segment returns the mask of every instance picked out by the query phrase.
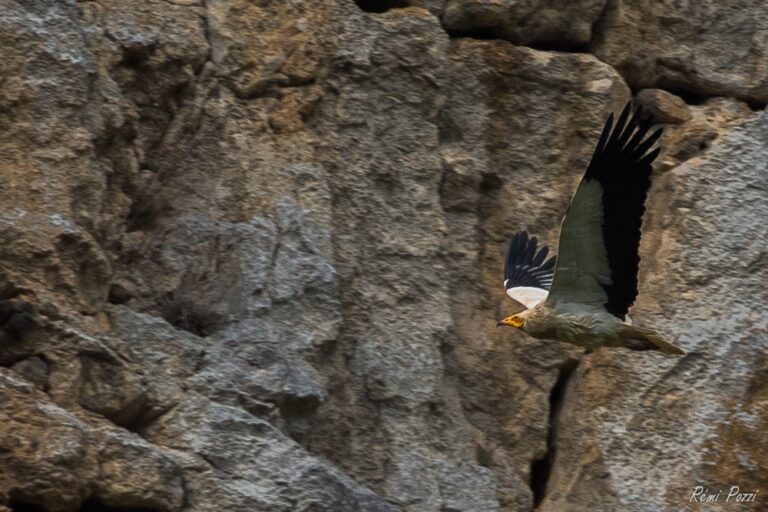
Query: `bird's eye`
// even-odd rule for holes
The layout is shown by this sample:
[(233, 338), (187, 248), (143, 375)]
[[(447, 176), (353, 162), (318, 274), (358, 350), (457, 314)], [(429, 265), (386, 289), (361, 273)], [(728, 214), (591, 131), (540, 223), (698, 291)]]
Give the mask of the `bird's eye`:
[(524, 323), (524, 319), (518, 316), (514, 316), (511, 320), (512, 326), (516, 328), (522, 327)]

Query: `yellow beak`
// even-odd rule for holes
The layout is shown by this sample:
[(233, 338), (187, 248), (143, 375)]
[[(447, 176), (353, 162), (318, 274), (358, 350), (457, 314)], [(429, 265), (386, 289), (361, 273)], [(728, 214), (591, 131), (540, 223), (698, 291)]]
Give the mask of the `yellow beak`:
[(513, 315), (509, 317), (505, 318), (497, 323), (497, 327), (500, 326), (505, 325), (517, 328), (521, 327), (523, 323), (520, 318)]

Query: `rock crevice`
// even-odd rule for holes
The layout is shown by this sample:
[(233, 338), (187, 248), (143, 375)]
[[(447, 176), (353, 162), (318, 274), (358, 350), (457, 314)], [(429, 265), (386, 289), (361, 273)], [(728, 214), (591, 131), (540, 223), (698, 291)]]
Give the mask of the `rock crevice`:
[(577, 361), (570, 361), (558, 370), (557, 378), (549, 396), (549, 415), (548, 419), (546, 451), (542, 456), (532, 461), (531, 466), (530, 484), (533, 497), (533, 506), (534, 510), (538, 508), (544, 500), (547, 490), (547, 485), (551, 476), (553, 467), (557, 459), (557, 445), (559, 441), (558, 430), (558, 424), (561, 419), (560, 415), (564, 405), (569, 384), (578, 363)]

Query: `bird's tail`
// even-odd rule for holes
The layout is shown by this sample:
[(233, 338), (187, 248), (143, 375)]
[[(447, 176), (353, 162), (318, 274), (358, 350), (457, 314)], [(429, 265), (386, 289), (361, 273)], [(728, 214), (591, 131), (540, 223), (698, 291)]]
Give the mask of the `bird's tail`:
[(686, 353), (683, 350), (663, 338), (653, 330), (631, 325), (624, 325), (620, 332), (621, 336), (627, 340), (629, 348), (634, 348), (637, 341), (644, 342), (648, 342), (651, 344), (644, 343), (636, 348), (638, 350), (648, 349), (660, 351), (667, 354), (681, 355)]

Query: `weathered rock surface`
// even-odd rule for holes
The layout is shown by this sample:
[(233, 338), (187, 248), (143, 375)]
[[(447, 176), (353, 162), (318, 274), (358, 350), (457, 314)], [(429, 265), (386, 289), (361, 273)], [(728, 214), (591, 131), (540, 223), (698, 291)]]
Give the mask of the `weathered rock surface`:
[(714, 0), (667, 2), (662, 4), (648, 0), (625, 2), (610, 0), (595, 30), (595, 36), (589, 48), (600, 58), (618, 69), (633, 88), (657, 87), (688, 92), (700, 96), (724, 95), (765, 104), (768, 100), (768, 69), (765, 64), (768, 59), (768, 11), (763, 0)]
[(647, 114), (653, 116), (654, 120), (661, 124), (682, 124), (691, 119), (690, 109), (683, 99), (661, 89), (644, 89), (637, 94), (634, 99), (638, 104), (644, 108)]
[[(756, 439), (766, 428), (766, 404), (763, 382), (767, 369), (765, 353), (768, 349), (768, 319), (758, 306), (768, 300), (765, 242), (768, 238), (768, 226), (752, 220), (768, 216), (768, 117), (764, 113), (733, 129), (715, 143), (705, 157), (687, 162), (661, 176), (652, 199), (650, 230), (663, 230), (663, 236), (645, 246), (646, 269), (643, 290), (648, 292), (634, 309), (633, 321), (660, 326), (690, 352), (679, 360), (618, 358), (606, 352), (595, 354), (590, 371), (579, 370), (569, 386), (557, 427), (557, 457), (543, 510), (629, 510), (681, 508), (691, 496), (694, 484), (725, 491), (719, 503), (707, 504), (706, 510), (731, 510), (735, 505), (759, 511), (762, 504), (725, 502), (731, 485), (738, 485), (744, 493), (764, 489), (768, 482), (762, 469), (768, 461), (767, 453)], [(658, 207), (664, 202), (672, 208)]]
[[(10, 510), (315, 511), (467, 512), (541, 510), (681, 509), (695, 485), (765, 487), (761, 430), (766, 426), (766, 316), (754, 307), (765, 298), (766, 120), (741, 100), (761, 101), (749, 59), (725, 82), (704, 66), (671, 82), (653, 78), (644, 83), (608, 56), (624, 52), (611, 24), (637, 6), (584, 2), (314, 2), (42, 0), (22, 3), (0, 0), (0, 249), (0, 506)], [(667, 91), (641, 91), (637, 97), (668, 126), (646, 224), (641, 300), (633, 317), (677, 337), (690, 354), (681, 360), (611, 350), (591, 355), (591, 370), (576, 366), (579, 350), (494, 329), (496, 319), (510, 307), (499, 285), (503, 253), (510, 233), (525, 227), (553, 245), (562, 214), (608, 113), (619, 109), (632, 95), (627, 83), (722, 95), (691, 106)], [(505, 41), (448, 37), (453, 35), (499, 36), (517, 43), (559, 48), (595, 46), (600, 56), (534, 50)], [(710, 36), (684, 43), (709, 52)], [(722, 84), (707, 90), (701, 77)]]
[(592, 27), (598, 20), (606, 4), (606, 0), (580, 0), (576, 1), (558, 0), (448, 0), (443, 11), (442, 18), (446, 29), (461, 34), (481, 34), (506, 39), (517, 44), (563, 48), (584, 47), (592, 38)]
[(182, 473), (168, 452), (123, 429), (117, 428), (105, 420), (75, 411), (71, 412), (51, 402), (49, 398), (7, 370), (0, 371), (0, 392), (2, 396), (0, 415), (1, 442), (0, 455), (3, 471), (0, 475), (0, 490), (12, 510), (34, 505), (42, 506), (45, 510), (60, 511), (76, 510), (83, 501), (110, 506), (141, 509), (181, 510), (184, 497)]

